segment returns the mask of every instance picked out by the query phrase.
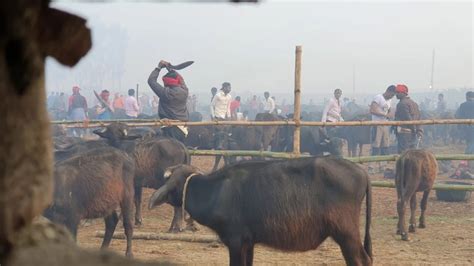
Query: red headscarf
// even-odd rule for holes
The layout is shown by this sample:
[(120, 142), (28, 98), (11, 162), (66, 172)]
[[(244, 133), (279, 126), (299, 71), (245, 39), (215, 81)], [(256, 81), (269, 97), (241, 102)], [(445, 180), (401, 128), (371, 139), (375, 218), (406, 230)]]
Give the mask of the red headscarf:
[(183, 84), (183, 78), (175, 71), (170, 71), (162, 78), (163, 80), (164, 86), (179, 86)]
[(395, 92), (397, 93), (401, 93), (408, 94), (408, 89), (406, 85), (402, 84), (398, 84), (396, 87)]

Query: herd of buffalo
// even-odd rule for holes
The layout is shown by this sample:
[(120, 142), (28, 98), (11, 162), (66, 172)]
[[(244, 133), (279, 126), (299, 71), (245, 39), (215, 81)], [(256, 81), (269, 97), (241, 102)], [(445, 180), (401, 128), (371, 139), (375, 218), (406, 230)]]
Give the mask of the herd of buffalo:
[[(282, 250), (293, 251), (304, 251), (317, 248), (326, 238), (331, 237), (340, 247), (347, 265), (371, 265), (373, 260), (370, 231), (372, 198), (370, 180), (367, 172), (360, 165), (341, 158), (343, 142), (338, 137), (329, 138), (324, 131), (315, 127), (303, 127), (301, 131), (301, 150), (315, 156), (305, 158), (282, 160), (265, 160), (260, 158), (237, 161), (231, 158), (225, 158), (226, 166), (217, 170), (218, 157), (212, 173), (205, 173), (191, 164), (188, 148), (292, 151), (292, 127), (208, 127), (202, 126), (190, 127), (186, 143), (162, 136), (159, 129), (145, 128), (130, 128), (122, 123), (112, 123), (108, 126), (92, 131), (101, 138), (94, 140), (85, 140), (68, 136), (57, 127), (53, 128), (55, 166), (54, 177), (55, 186), (53, 203), (44, 211), (44, 216), (57, 223), (64, 224), (75, 237), (81, 219), (105, 218), (105, 234), (102, 244), (103, 249), (109, 245), (121, 215), (127, 241), (126, 256), (133, 256), (132, 247), (133, 227), (142, 224), (141, 210), (142, 188), (147, 187), (155, 189), (148, 204), (150, 209), (166, 202), (174, 207), (174, 216), (168, 231), (196, 230), (193, 220), (214, 230), (228, 249), (231, 265), (252, 265), (254, 245), (259, 243)], [(436, 177), (438, 167), (433, 154), (424, 150), (409, 150), (402, 155), (396, 164), (396, 180), (399, 221), (397, 229), (403, 240), (408, 240), (404, 216), (406, 204), (410, 203), (409, 233), (415, 231), (416, 191), (423, 191), (419, 228), (426, 227), (424, 214), (429, 193)], [(365, 197), (365, 236), (362, 244), (359, 229), (359, 218)], [(267, 114), (259, 114), (255, 120), (267, 120), (278, 119)], [(184, 208), (190, 218), (185, 220)]]

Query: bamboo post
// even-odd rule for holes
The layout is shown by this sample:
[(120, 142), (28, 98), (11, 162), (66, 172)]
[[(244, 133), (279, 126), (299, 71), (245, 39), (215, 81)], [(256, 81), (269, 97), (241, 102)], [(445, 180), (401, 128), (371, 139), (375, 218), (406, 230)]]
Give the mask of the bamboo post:
[(302, 46), (296, 46), (295, 55), (295, 73), (294, 96), (294, 112), (293, 119), (295, 123), (294, 133), (293, 146), (293, 153), (299, 156), (300, 152), (300, 133), (301, 127), (300, 129), (301, 106), (300, 96), (301, 90), (301, 64)]

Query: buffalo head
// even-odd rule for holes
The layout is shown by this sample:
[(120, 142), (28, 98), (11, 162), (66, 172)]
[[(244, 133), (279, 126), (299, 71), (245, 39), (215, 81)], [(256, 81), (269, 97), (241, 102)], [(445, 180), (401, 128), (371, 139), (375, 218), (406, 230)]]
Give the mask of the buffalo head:
[(183, 203), (182, 201), (182, 197), (185, 183), (187, 178), (193, 174), (202, 174), (197, 167), (188, 165), (182, 164), (167, 168), (164, 173), (165, 184), (152, 194), (151, 198), (150, 198), (148, 207), (151, 209), (160, 205), (164, 203), (168, 203), (176, 207), (181, 207)]
[(115, 146), (123, 140), (134, 140), (140, 138), (142, 136), (133, 134), (134, 135), (129, 134), (129, 128), (126, 124), (120, 123), (111, 123), (111, 124), (105, 127), (105, 128), (94, 130), (93, 133), (96, 134), (101, 137), (107, 139), (112, 146)]

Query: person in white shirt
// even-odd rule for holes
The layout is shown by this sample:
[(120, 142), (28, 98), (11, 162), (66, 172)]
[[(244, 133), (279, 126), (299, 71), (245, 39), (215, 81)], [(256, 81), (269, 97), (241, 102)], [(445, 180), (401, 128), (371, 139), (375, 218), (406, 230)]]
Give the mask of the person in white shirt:
[(128, 91), (128, 95), (130, 95), (125, 98), (124, 105), (125, 113), (127, 118), (130, 119), (134, 119), (138, 117), (139, 110), (139, 106), (136, 98), (134, 97), (135, 91), (134, 89), (129, 89)]
[(270, 93), (268, 92), (264, 92), (265, 101), (263, 102), (264, 108), (264, 112), (267, 113), (271, 113), (273, 114), (275, 110), (275, 100), (270, 97)]
[(228, 82), (224, 82), (221, 89), (213, 98), (211, 104), (211, 118), (221, 120), (230, 119), (231, 115), (230, 110), (230, 104), (232, 100), (232, 98), (230, 94), (231, 88), (231, 84)]
[(342, 109), (341, 106), (340, 98), (342, 95), (342, 90), (337, 88), (334, 92), (334, 98), (331, 98), (324, 108), (322, 117), (321, 121), (324, 122), (335, 122), (344, 121), (341, 114)]
[[(390, 111), (391, 105), (391, 100), (395, 95), (395, 85), (390, 85), (383, 94), (376, 95), (371, 103), (370, 108), (370, 112), (372, 115), (372, 121), (387, 121), (392, 115)], [(374, 126), (372, 129), (372, 155), (388, 155), (388, 151), (390, 135), (390, 126)]]

